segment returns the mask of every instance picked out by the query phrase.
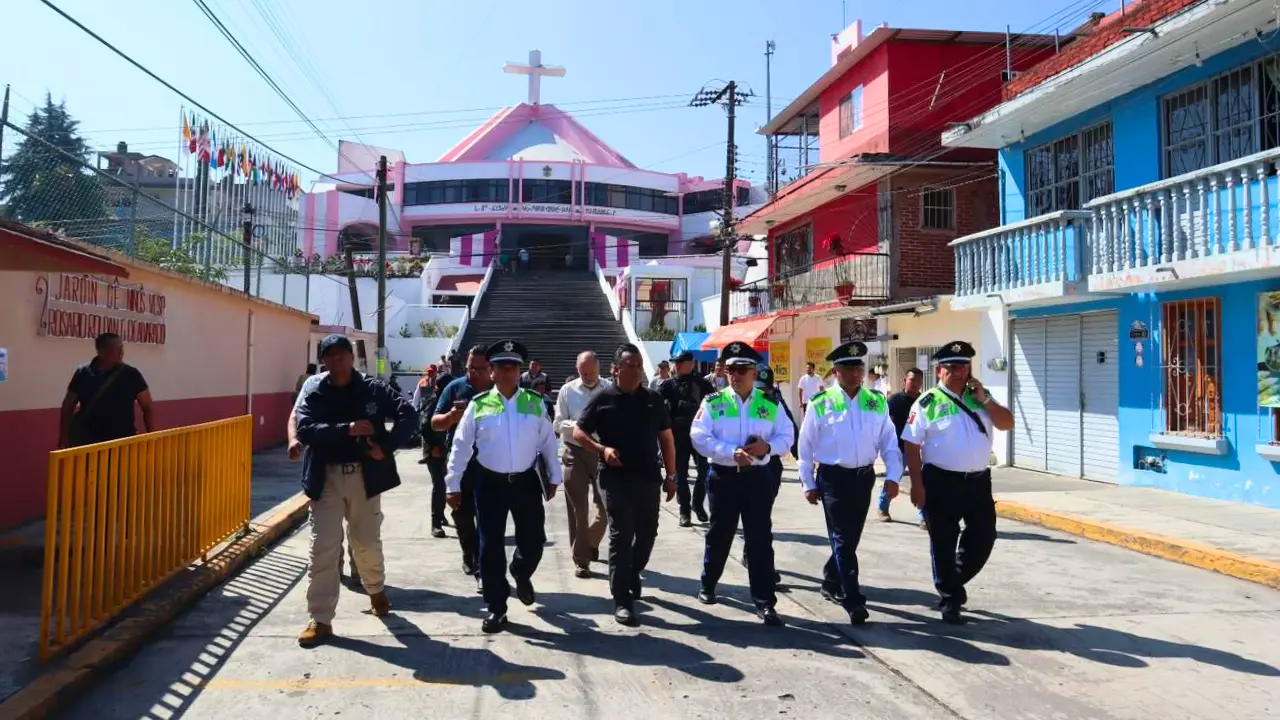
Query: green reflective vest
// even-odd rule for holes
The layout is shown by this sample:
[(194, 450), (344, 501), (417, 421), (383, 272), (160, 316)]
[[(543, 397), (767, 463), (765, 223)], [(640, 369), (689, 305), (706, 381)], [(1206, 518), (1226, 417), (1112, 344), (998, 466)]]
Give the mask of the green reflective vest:
[[(924, 413), (926, 424), (931, 425), (941, 419), (962, 413), (960, 406), (953, 400), (951, 395), (939, 388), (935, 387), (921, 396), (917, 402)], [(984, 409), (981, 405), (967, 388), (962, 399), (965, 406), (975, 412)]]
[[(727, 418), (735, 419), (739, 417), (740, 409), (737, 394), (730, 386), (708, 397), (706, 401), (712, 420)], [(772, 422), (776, 420), (779, 407), (777, 403), (771, 400), (759, 389), (753, 389), (747, 405), (748, 417)]]
[[(824, 389), (812, 397), (808, 405), (822, 418), (829, 414), (836, 414), (845, 412), (848, 408), (845, 394), (839, 387)], [(861, 411), (881, 415), (887, 414), (887, 402), (881, 394), (861, 387), (853, 399), (856, 405)]]
[[(474, 397), (472, 402), (476, 407), (475, 415), (476, 419), (503, 414), (506, 406), (502, 396), (496, 389), (491, 389)], [(543, 416), (544, 402), (542, 396), (530, 390), (521, 388), (517, 390), (516, 397), (517, 413), (524, 415)]]

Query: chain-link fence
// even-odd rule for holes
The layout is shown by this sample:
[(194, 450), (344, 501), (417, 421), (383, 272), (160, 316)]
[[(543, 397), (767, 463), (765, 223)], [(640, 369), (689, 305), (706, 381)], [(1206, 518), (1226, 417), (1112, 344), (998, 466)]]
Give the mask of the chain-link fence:
[[(97, 245), (194, 278), (225, 283), (259, 297), (290, 305), (287, 284), (269, 280), (274, 274), (310, 272), (310, 264), (296, 257), (296, 212), (282, 204), (252, 203), (260, 197), (234, 178), (213, 181), (203, 172), (186, 178), (154, 156), (129, 157), (126, 167), (101, 170), (59, 144), (67, 142), (56, 135), (43, 137), (6, 121), (4, 128), (6, 147), (16, 147), (0, 165), (0, 215), (77, 240)], [(246, 233), (253, 237), (246, 245)]]

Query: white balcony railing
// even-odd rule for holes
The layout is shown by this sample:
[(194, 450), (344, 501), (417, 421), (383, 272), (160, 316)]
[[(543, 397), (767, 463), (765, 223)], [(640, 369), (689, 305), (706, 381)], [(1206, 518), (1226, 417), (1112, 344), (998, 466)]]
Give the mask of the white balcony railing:
[(1087, 225), (1094, 213), (1084, 210), (1055, 212), (962, 237), (952, 242), (955, 254), (955, 294), (957, 298), (975, 297), (984, 299), (991, 294), (1015, 293), (1016, 297), (1006, 300), (1033, 299), (1037, 296), (1052, 297), (1071, 294), (1071, 285), (1084, 279), (1085, 258), (1087, 254)]
[[(1279, 148), (1092, 200), (1087, 206), (1093, 213), (1090, 232), (1095, 239), (1089, 284), (1091, 290), (1117, 290), (1160, 281), (1254, 269), (1270, 263), (1255, 251), (1276, 248), (1278, 191), (1276, 169), (1280, 154)], [(1157, 278), (1157, 271), (1172, 271)]]

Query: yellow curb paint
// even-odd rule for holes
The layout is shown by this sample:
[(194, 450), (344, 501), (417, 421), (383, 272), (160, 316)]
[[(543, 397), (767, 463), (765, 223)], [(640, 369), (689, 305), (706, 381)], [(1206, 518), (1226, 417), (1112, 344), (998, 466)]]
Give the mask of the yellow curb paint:
[(227, 546), (225, 550), (180, 580), (190, 584), (165, 601), (143, 599), (135, 615), (107, 628), (103, 633), (49, 668), (0, 704), (0, 718), (7, 720), (36, 720), (46, 717), (111, 666), (136, 652), (149, 637), (163, 628), (182, 611), (196, 602), (259, 552), (306, 519), (309, 506), (307, 498), (301, 492), (277, 505), (269, 518), (261, 524), (252, 526), (250, 535)]
[(996, 504), (997, 513), (1000, 517), (1041, 526), (1113, 545), (1274, 588), (1280, 589), (1280, 564), (1264, 559), (1242, 555), (1206, 545), (1131, 529), (1067, 514), (1046, 511), (999, 499)]

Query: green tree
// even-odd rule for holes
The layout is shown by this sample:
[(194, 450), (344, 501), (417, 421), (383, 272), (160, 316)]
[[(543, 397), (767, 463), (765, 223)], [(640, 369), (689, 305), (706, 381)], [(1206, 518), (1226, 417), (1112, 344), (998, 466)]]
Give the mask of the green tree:
[[(169, 240), (152, 236), (140, 229), (133, 247), (133, 254), (136, 258), (156, 265), (164, 269), (198, 279), (205, 279), (205, 267), (196, 258), (201, 254), (200, 249), (205, 239), (203, 235), (193, 235), (177, 248), (173, 248)], [(224, 267), (213, 266), (208, 269), (208, 280), (216, 282), (226, 282), (228, 275)]]
[(35, 108), (27, 120), (23, 138), (7, 161), (0, 164), (0, 198), (5, 199), (7, 217), (63, 231), (70, 236), (89, 235), (108, 218), (108, 198), (99, 178), (89, 170), (90, 147), (78, 133), (78, 122), (69, 115), (63, 102), (55, 104), (48, 93), (43, 107)]

